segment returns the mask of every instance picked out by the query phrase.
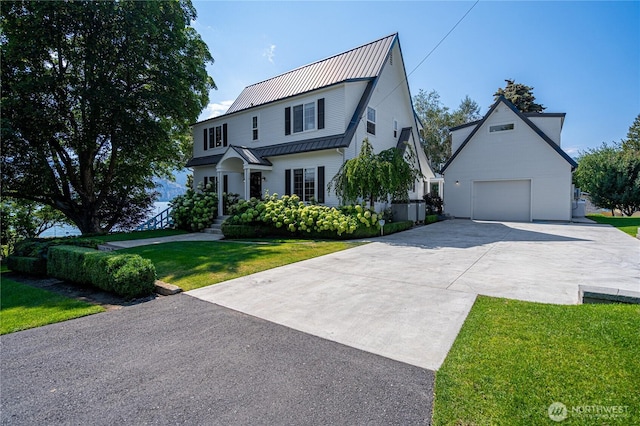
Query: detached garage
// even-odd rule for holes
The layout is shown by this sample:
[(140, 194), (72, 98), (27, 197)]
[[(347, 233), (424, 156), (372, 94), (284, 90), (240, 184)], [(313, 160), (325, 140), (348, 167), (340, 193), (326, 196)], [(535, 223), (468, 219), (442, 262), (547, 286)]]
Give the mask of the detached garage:
[(452, 216), (477, 220), (515, 221), (522, 222), (537, 220), (570, 221), (572, 216), (572, 173), (577, 165), (560, 147), (560, 136), (565, 113), (522, 113), (504, 97), (500, 97), (481, 120), (451, 129), (453, 155), (441, 170), (444, 177), (444, 211)]

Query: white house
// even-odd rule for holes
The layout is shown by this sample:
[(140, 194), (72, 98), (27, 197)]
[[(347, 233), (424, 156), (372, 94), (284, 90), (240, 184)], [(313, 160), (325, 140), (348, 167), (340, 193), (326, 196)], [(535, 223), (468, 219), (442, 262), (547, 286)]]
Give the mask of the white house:
[[(418, 126), (407, 81), (398, 34), (393, 34), (348, 51), (296, 69), (245, 88), (225, 114), (193, 125), (194, 153), (187, 165), (194, 171), (194, 184), (214, 182), (220, 196), (223, 192), (237, 193), (244, 198), (264, 196), (265, 192), (283, 194), (297, 194), (303, 202), (312, 200), (335, 207), (341, 202), (334, 194), (327, 191), (327, 185), (345, 161), (358, 155), (363, 139), (368, 138), (376, 153), (391, 147), (409, 145), (417, 155), (417, 164), (425, 177), (418, 182), (410, 195), (410, 199), (421, 199), (428, 188), (428, 179), (434, 177), (419, 141)], [(218, 210), (222, 211), (222, 196)]]
[(483, 220), (525, 221), (539, 220), (570, 221), (572, 217), (572, 172), (577, 166), (576, 162), (561, 149), (561, 132), (565, 117), (565, 113), (522, 113), (504, 97), (500, 97), (481, 120), (452, 128), (452, 156), (442, 169), (444, 180), (444, 212), (456, 217)]

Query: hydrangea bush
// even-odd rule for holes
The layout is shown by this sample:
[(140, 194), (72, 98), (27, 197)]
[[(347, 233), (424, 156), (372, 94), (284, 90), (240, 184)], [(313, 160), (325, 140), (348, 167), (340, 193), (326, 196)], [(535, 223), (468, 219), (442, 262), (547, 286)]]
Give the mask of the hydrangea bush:
[(171, 215), (176, 228), (191, 231), (200, 231), (209, 226), (217, 216), (218, 201), (218, 197), (214, 187), (211, 183), (204, 186), (200, 183), (197, 191), (190, 189), (183, 195), (173, 199), (170, 204), (172, 208)]
[(254, 198), (240, 201), (229, 210), (231, 215), (226, 222), (231, 225), (258, 225), (282, 229), (295, 234), (310, 234), (328, 232), (334, 232), (339, 236), (343, 234), (350, 234), (362, 227), (379, 229), (378, 215), (372, 210), (360, 205), (353, 205), (337, 208), (318, 205), (308, 205), (303, 202), (295, 195), (278, 197), (278, 194), (266, 195), (263, 201)]

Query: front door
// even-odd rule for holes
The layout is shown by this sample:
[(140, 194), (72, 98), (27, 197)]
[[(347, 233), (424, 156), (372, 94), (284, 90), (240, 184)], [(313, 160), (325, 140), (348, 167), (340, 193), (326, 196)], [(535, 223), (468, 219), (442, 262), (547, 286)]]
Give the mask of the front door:
[(250, 197), (254, 197), (258, 199), (262, 199), (262, 176), (261, 172), (251, 172), (250, 179)]

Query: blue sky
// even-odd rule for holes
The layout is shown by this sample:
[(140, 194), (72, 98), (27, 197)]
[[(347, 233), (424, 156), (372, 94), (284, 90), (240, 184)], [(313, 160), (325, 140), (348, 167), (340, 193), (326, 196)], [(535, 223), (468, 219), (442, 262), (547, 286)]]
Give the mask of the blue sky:
[(574, 157), (579, 151), (624, 138), (630, 125), (640, 112), (640, 1), (576, 2), (505, 2), (481, 0), (440, 46), (416, 69), (418, 65), (475, 2), (393, 1), (254, 2), (242, 1), (193, 1), (199, 16), (193, 25), (208, 45), (215, 62), (207, 69), (219, 88), (210, 93), (210, 105), (201, 115), (200, 120), (223, 113), (246, 86), (394, 33), (398, 31), (412, 96), (420, 90), (439, 92), (443, 104), (454, 109), (467, 94), (480, 105), (484, 114), (493, 101), (493, 94), (509, 78), (533, 87), (537, 101), (547, 107), (546, 112), (563, 112), (567, 114), (562, 136), (562, 147)]

